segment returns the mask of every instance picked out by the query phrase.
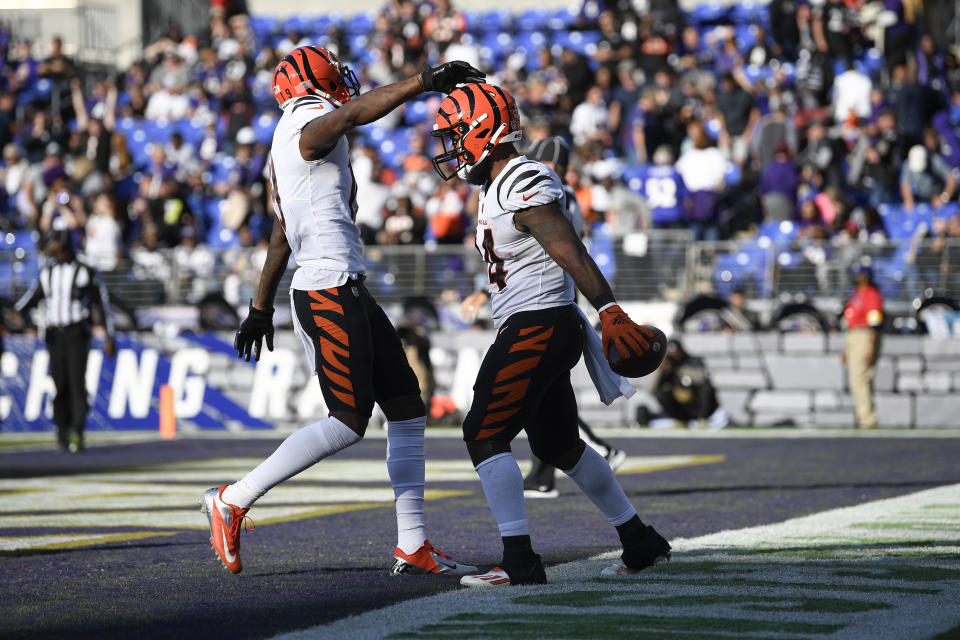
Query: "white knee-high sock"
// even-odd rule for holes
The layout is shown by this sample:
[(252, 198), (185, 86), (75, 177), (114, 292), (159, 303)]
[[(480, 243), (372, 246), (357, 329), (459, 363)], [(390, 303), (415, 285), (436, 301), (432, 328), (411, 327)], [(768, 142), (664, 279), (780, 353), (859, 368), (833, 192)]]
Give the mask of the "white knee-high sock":
[(387, 468), (395, 496), (398, 536), (397, 546), (405, 553), (411, 554), (421, 547), (426, 538), (423, 508), (425, 466), (424, 442), (425, 416), (405, 420), (388, 422), (387, 457)]
[(523, 496), (523, 476), (512, 453), (506, 452), (491, 457), (476, 466), (482, 487), (502, 537), (522, 535), (530, 535)]
[(292, 434), (264, 461), (240, 480), (224, 489), (222, 497), (224, 501), (242, 508), (248, 507), (273, 487), (297, 474), (323, 459), (358, 442), (361, 438), (358, 434), (334, 417), (330, 417), (301, 428)]
[(600, 454), (590, 447), (585, 447), (581, 458), (574, 467), (565, 472), (579, 487), (583, 492), (608, 518), (612, 525), (616, 526), (622, 524), (637, 514), (635, 509), (626, 496), (622, 488), (616, 480), (608, 462)]

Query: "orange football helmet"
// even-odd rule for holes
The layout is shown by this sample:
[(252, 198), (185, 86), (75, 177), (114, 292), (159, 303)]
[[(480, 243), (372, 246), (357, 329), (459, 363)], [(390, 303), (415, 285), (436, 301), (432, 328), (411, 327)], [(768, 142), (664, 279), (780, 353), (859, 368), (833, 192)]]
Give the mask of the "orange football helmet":
[[(483, 161), (498, 144), (519, 141), (522, 137), (518, 110), (514, 98), (507, 92), (496, 85), (471, 83), (455, 88), (440, 104), (435, 125), (431, 135), (442, 140), (445, 151), (433, 158), (433, 164), (437, 172), (445, 181), (457, 175), (464, 179), (477, 164)], [(443, 165), (456, 160), (456, 171), (452, 173), (445, 171)]]
[(320, 95), (339, 106), (348, 101), (359, 93), (359, 83), (353, 71), (334, 54), (323, 47), (307, 45), (295, 49), (285, 56), (278, 65), (273, 77), (273, 93), (281, 108), (290, 100), (307, 95)]

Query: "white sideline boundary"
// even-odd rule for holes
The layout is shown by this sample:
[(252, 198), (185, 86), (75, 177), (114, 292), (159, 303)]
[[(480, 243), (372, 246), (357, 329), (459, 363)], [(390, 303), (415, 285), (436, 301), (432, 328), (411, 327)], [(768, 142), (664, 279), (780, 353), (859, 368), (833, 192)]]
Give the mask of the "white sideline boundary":
[[(833, 633), (731, 633), (729, 637), (811, 637), (837, 639), (903, 640), (910, 638), (929, 638), (960, 624), (960, 483), (845, 508), (834, 509), (769, 525), (718, 532), (693, 538), (673, 540), (673, 561), (633, 577), (613, 579), (599, 583), (593, 579), (618, 555), (614, 552), (548, 568), (548, 585), (517, 588), (458, 589), (423, 598), (418, 598), (320, 626), (275, 636), (278, 640), (303, 640), (325, 638), (379, 639), (402, 633), (414, 634), (426, 624), (442, 624), (444, 618), (467, 613), (493, 613), (534, 618), (559, 613), (595, 616), (611, 611), (716, 619), (720, 635), (724, 618), (752, 616), (757, 620), (805, 623), (833, 623), (843, 627)], [(746, 599), (758, 596), (758, 589), (724, 584), (727, 577), (764, 580), (764, 597), (781, 604), (802, 596), (837, 599), (855, 604), (873, 604), (876, 610), (851, 613), (784, 611), (746, 613), (742, 607), (716, 604), (697, 605), (697, 598), (722, 594)], [(585, 589), (605, 590), (638, 598), (637, 592), (652, 590), (651, 596), (680, 596), (689, 600), (689, 606), (643, 605), (613, 601), (594, 608), (531, 605), (513, 602), (519, 596), (549, 595)], [(901, 579), (883, 574), (895, 570), (952, 571), (948, 579)], [(718, 570), (671, 575), (671, 566), (707, 562), (719, 563)], [(685, 578), (696, 575), (715, 581), (707, 586), (685, 585)], [(915, 587), (932, 588), (936, 594), (897, 593)], [(496, 638), (511, 638), (509, 624), (498, 626)], [(627, 637), (640, 637), (643, 629), (624, 630)], [(841, 565), (848, 572), (832, 573)], [(658, 585), (644, 584), (647, 576)], [(451, 629), (451, 636), (467, 637)], [(799, 583), (819, 585), (815, 590)]]

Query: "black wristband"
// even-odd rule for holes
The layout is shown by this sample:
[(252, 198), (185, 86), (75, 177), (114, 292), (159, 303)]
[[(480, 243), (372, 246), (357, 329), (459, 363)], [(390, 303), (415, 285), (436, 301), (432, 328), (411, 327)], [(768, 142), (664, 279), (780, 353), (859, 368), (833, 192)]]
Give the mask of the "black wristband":
[(590, 299), (590, 303), (594, 306), (593, 307), (599, 311), (603, 307), (612, 304), (616, 304), (616, 301), (612, 293), (607, 294), (602, 294), (596, 298)]

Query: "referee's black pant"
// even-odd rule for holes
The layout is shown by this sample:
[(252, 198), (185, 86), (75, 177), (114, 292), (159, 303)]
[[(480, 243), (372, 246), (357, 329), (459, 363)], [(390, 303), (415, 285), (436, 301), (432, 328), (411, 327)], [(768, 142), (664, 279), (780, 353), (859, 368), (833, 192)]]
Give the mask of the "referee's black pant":
[(91, 340), (90, 326), (84, 322), (63, 327), (48, 327), (46, 334), (46, 341), (50, 358), (50, 373), (56, 389), (56, 394), (53, 403), (53, 420), (56, 425), (58, 442), (61, 448), (67, 448), (71, 435), (75, 435), (82, 440), (84, 428), (89, 407), (85, 381), (87, 364)]

